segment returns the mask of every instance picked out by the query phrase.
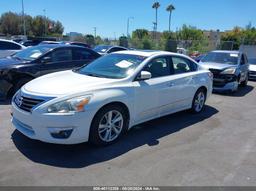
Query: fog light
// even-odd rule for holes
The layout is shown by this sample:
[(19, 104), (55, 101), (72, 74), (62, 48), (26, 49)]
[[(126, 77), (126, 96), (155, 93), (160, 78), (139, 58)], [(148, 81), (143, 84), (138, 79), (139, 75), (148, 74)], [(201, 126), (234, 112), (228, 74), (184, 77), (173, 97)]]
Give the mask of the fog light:
[(66, 128), (48, 128), (49, 131), (52, 137), (58, 139), (65, 139), (69, 138), (71, 134), (73, 131), (73, 127), (70, 127)]

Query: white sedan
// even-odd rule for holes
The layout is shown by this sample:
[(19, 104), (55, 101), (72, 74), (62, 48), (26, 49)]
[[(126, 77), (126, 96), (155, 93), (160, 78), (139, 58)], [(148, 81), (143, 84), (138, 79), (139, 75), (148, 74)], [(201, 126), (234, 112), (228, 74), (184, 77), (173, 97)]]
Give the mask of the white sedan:
[(193, 60), (186, 56), (169, 52), (157, 51), (120, 51), (122, 52), (113, 53), (100, 58), (88, 65), (79, 69), (54, 73), (38, 78), (26, 84), (14, 96), (12, 102), (12, 122), (15, 128), (28, 137), (45, 142), (61, 144), (73, 144), (90, 141), (95, 144), (104, 145), (112, 143), (118, 139), (126, 131), (137, 124), (183, 110), (191, 109), (195, 113), (201, 112), (204, 106), (206, 99), (212, 94), (212, 73), (207, 70), (201, 70)]

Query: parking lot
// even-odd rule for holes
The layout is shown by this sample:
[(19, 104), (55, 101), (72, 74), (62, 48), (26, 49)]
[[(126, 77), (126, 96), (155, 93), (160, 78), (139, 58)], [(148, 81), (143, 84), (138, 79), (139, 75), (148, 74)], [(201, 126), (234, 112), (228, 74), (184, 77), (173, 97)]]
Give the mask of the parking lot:
[(28, 139), (13, 129), (10, 120), (10, 105), (6, 103), (0, 103), (0, 186), (40, 186), (44, 185), (53, 186), (110, 185), (154, 185), (163, 186), (167, 185), (212, 186), (245, 186), (256, 185), (256, 127), (255, 123), (256, 105), (256, 82), (250, 82), (246, 88), (241, 88), (237, 93), (230, 95), (213, 94), (203, 112), (197, 116), (186, 112), (182, 112), (145, 123), (134, 128), (116, 144), (106, 147), (97, 147), (86, 144), (67, 146), (48, 144)]

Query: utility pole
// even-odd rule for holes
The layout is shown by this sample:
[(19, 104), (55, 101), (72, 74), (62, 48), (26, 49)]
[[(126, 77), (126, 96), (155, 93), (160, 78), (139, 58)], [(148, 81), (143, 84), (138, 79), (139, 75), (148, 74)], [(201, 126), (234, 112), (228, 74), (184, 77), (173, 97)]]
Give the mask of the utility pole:
[(44, 36), (46, 37), (47, 28), (46, 19), (46, 11), (47, 10), (43, 9), (44, 15), (44, 23), (45, 27)]
[(94, 38), (96, 38), (97, 31), (97, 27), (93, 27), (94, 31)]
[(23, 0), (22, 1), (22, 13), (23, 27), (23, 33), (25, 37), (26, 35), (26, 24), (25, 17), (24, 8), (24, 4)]
[(128, 17), (127, 22), (127, 38), (129, 38), (130, 34), (129, 36), (129, 32), (130, 20), (133, 19), (134, 19), (134, 17)]

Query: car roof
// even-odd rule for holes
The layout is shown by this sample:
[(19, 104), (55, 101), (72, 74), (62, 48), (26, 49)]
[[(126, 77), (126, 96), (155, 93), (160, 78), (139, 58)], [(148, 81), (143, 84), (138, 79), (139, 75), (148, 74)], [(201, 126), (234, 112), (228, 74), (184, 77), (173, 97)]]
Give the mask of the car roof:
[(86, 49), (87, 48), (76, 45), (64, 44), (63, 44), (38, 44), (40, 45), (36, 45), (38, 46), (50, 48), (54, 48), (69, 47), (82, 48)]
[[(114, 53), (127, 54), (137, 55), (140, 56), (149, 57), (157, 55), (161, 55), (165, 54), (166, 56), (166, 54), (171, 55), (182, 55), (180, 54), (179, 54), (171, 52), (156, 50), (126, 50), (122, 51), (119, 51)], [(182, 56), (184, 56), (183, 54)]]
[(233, 54), (237, 54), (242, 53), (240, 51), (236, 51), (232, 50), (233, 51), (229, 50), (215, 50), (211, 52), (220, 53), (224, 53)]

